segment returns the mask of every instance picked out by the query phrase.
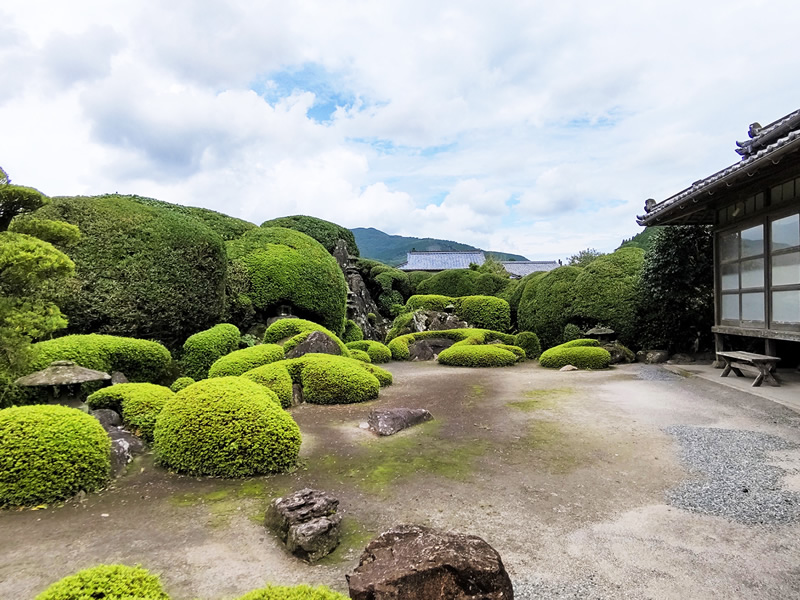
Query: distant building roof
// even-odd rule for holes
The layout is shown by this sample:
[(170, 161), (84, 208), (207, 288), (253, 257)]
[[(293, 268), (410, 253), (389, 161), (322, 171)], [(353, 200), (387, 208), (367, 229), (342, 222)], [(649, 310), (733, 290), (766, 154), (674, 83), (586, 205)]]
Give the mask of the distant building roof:
[(501, 264), (510, 275), (515, 278), (520, 278), (535, 272), (544, 272), (552, 270), (559, 266), (558, 261), (503, 261)]
[(451, 269), (467, 269), (471, 263), (482, 265), (485, 261), (485, 254), (481, 251), (470, 251), (442, 252), (430, 251), (426, 252), (420, 251), (407, 252), (407, 261), (396, 268), (406, 271), (439, 271)]

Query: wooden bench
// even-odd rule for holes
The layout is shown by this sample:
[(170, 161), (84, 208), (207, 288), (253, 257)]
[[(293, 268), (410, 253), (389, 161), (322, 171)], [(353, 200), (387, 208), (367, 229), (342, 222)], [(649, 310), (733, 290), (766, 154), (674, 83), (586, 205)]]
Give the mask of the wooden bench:
[(774, 374), (777, 363), (781, 358), (771, 356), (739, 351), (718, 351), (717, 354), (718, 359), (722, 359), (725, 364), (721, 377), (727, 377), (731, 370), (739, 377), (744, 377), (744, 375), (738, 367), (733, 364), (745, 364), (753, 366), (757, 368), (759, 373), (752, 385), (754, 387), (760, 386), (763, 381), (767, 381), (771, 385), (776, 387), (780, 385)]

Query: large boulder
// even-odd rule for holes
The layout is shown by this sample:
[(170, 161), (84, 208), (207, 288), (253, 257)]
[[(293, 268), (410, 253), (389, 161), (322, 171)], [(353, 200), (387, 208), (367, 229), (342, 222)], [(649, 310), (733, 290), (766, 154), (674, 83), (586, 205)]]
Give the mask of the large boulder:
[(416, 525), (400, 525), (382, 534), (367, 545), (355, 570), (347, 576), (350, 595), (353, 600), (428, 600), (442, 598), (454, 600), (514, 600), (512, 584), (499, 555), (488, 543), (476, 536), (440, 531)]
[(106, 427), (106, 429), (111, 441), (111, 448), (110, 455), (112, 476), (117, 477), (124, 473), (128, 465), (136, 456), (144, 453), (147, 449), (144, 443), (140, 438), (120, 427)]
[(433, 419), (431, 413), (425, 409), (395, 408), (393, 409), (378, 409), (371, 411), (368, 417), (368, 425), (370, 430), (382, 436), (387, 436), (392, 435), (404, 429)]
[(274, 531), (285, 544), (290, 552), (310, 562), (315, 562), (328, 554), (338, 545), (341, 531), (341, 515), (337, 513), (339, 501), (323, 491), (306, 488), (287, 496), (273, 500), (270, 504), (265, 517), (265, 525)]
[(666, 362), (669, 358), (669, 352), (665, 350), (642, 350), (636, 353), (636, 358), (637, 362), (649, 364), (658, 364)]
[(289, 350), (286, 354), (287, 359), (299, 357), (311, 353), (341, 355), (342, 351), (336, 341), (322, 331), (312, 331), (305, 339)]
[(425, 361), (434, 360), (442, 350), (446, 349), (453, 345), (454, 341), (446, 338), (428, 338), (416, 341), (409, 345), (409, 360), (414, 361)]

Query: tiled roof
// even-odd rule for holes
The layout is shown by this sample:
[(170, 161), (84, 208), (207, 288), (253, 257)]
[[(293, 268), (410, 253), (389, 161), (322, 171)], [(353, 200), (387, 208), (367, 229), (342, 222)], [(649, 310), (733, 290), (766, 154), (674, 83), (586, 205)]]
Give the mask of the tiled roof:
[(502, 261), (502, 265), (510, 275), (517, 277), (523, 277), (532, 273), (549, 271), (558, 267), (559, 265), (557, 261)]
[(777, 163), (783, 155), (800, 149), (800, 109), (763, 128), (758, 128), (751, 124), (751, 134), (753, 138), (747, 142), (738, 143), (738, 152), (744, 156), (740, 161), (704, 179), (695, 182), (689, 187), (661, 202), (652, 204), (652, 200), (645, 204), (646, 214), (637, 216), (637, 222), (641, 225), (655, 225), (675, 211), (684, 209), (688, 206), (696, 205), (701, 198), (709, 199), (718, 188), (731, 186), (735, 180), (754, 175), (761, 167)]
[(407, 252), (407, 261), (396, 268), (407, 271), (435, 271), (451, 269), (467, 269), (472, 262), (479, 265), (484, 264), (485, 258), (483, 251), (451, 252)]

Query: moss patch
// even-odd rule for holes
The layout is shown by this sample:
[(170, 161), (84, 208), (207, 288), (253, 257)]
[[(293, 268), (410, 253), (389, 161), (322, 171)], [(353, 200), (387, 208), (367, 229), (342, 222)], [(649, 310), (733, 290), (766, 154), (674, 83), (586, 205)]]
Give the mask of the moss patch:
[(320, 560), (317, 564), (324, 565), (328, 565), (337, 564), (351, 559), (360, 554), (367, 543), (376, 537), (377, 533), (368, 529), (362, 524), (351, 517), (345, 516), (342, 521), (340, 543), (331, 553)]
[(530, 468), (558, 475), (567, 474), (581, 467), (595, 463), (599, 457), (598, 453), (603, 443), (602, 437), (575, 426), (560, 422), (536, 419), (531, 421), (525, 434), (511, 447), (524, 455), (524, 462)]
[(548, 410), (556, 407), (559, 400), (573, 393), (574, 388), (558, 388), (554, 389), (531, 390), (524, 393), (525, 400), (509, 402), (507, 405), (520, 411), (529, 412), (540, 410)]

